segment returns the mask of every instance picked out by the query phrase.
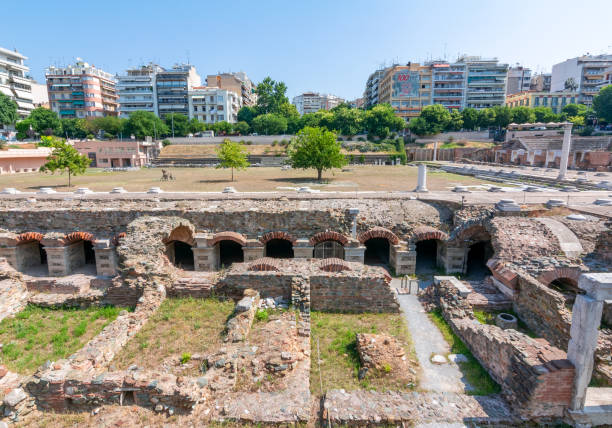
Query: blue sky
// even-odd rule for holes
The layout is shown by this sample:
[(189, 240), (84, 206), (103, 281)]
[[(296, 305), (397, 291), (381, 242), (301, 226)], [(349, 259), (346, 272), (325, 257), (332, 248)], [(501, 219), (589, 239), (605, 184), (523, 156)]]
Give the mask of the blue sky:
[(537, 71), (550, 71), (552, 64), (586, 53), (612, 52), (612, 0), (591, 0), (584, 2), (560, 0), (454, 0), (376, 0), (244, 1), (138, 0), (72, 1), (31, 0), (27, 2), (3, 1), (0, 46), (11, 49), (16, 48), (27, 57), (33, 78), (43, 82), (45, 68), (51, 64), (64, 65), (79, 57), (112, 73), (121, 73), (128, 67), (154, 61), (163, 66), (188, 61), (196, 66), (201, 76), (221, 71), (245, 71), (256, 83), (268, 75), (287, 84), (289, 97), (308, 90), (331, 93), (350, 99), (361, 96), (368, 74), (382, 64), (443, 58), (454, 60), (458, 53), (498, 58), (511, 64), (519, 62)]

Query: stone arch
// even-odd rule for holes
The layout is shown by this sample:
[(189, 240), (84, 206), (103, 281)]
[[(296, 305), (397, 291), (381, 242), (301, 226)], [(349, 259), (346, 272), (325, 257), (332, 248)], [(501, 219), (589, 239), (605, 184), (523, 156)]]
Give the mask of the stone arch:
[(182, 242), (191, 246), (195, 246), (196, 243), (194, 235), (194, 232), (191, 227), (184, 225), (179, 225), (173, 229), (167, 237), (163, 239), (164, 244), (167, 244), (173, 241), (178, 241)]
[(265, 257), (256, 260), (250, 263), (249, 264), (247, 270), (250, 271), (280, 271), (279, 266), (280, 264), (279, 259)]
[(225, 231), (214, 234), (212, 239), (209, 242), (209, 246), (213, 246), (218, 243), (225, 240), (232, 241), (242, 246), (245, 246), (247, 242), (247, 238), (243, 235), (239, 233), (230, 231)]
[(380, 238), (388, 240), (390, 244), (395, 245), (399, 245), (400, 239), (392, 231), (386, 228), (377, 226), (359, 235), (358, 239), (361, 244), (365, 244), (366, 241), (376, 238)]
[(36, 232), (26, 232), (18, 235), (15, 238), (17, 242), (17, 245), (22, 244), (28, 243), (36, 241), (40, 242), (44, 237), (42, 233)]
[(584, 272), (578, 267), (559, 267), (542, 273), (537, 277), (538, 281), (539, 281), (548, 286), (556, 280), (563, 279), (568, 279), (572, 281), (577, 287), (579, 276)]
[(345, 261), (341, 259), (337, 258), (328, 258), (322, 260), (319, 264), (319, 269), (323, 271), (329, 272), (333, 272), (350, 271), (352, 270), (349, 264)]
[(495, 257), (495, 253), (491, 232), (482, 224), (473, 224), (458, 232), (453, 242), (458, 246), (465, 249), (465, 253), (463, 273), (470, 279), (480, 280), (492, 273), (490, 268), (489, 261)]
[(327, 241), (334, 241), (338, 242), (344, 246), (348, 243), (348, 238), (344, 235), (340, 233), (333, 231), (326, 231), (320, 232), (312, 236), (309, 240), (310, 245), (313, 246), (320, 243)]
[(427, 240), (431, 240), (448, 241), (448, 235), (444, 232), (429, 226), (419, 226), (413, 230), (410, 238), (412, 242), (417, 242)]
[(69, 245), (77, 242), (81, 240), (84, 241), (88, 241), (93, 242), (95, 239), (94, 235), (88, 232), (84, 232), (76, 231), (78, 232), (73, 232), (65, 235), (60, 241), (63, 245)]
[(290, 243), (295, 244), (296, 240), (292, 235), (287, 232), (281, 231), (276, 231), (274, 232), (270, 232), (266, 233), (260, 238), (260, 242), (265, 245), (265, 244), (274, 239), (286, 240), (287, 241), (292, 242)]

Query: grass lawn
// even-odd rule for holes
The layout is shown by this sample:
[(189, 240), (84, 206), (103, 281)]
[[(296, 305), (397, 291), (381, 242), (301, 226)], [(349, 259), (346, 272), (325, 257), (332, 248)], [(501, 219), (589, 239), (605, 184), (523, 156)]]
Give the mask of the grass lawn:
[[(399, 314), (341, 314), (333, 313), (311, 312), (311, 364), (310, 387), (312, 394), (321, 395), (320, 379), (322, 379), (323, 391), (334, 389), (354, 390), (361, 388), (374, 389), (379, 391), (392, 390), (411, 390), (409, 386), (398, 382), (391, 374), (380, 378), (367, 378), (361, 382), (357, 377), (360, 366), (360, 361), (356, 346), (356, 333), (384, 333), (394, 336), (402, 343), (413, 368), (418, 372), (418, 365), (414, 352), (412, 341), (406, 325)], [(317, 342), (320, 350), (320, 369), (317, 360)]]
[(469, 391), (469, 395), (488, 395), (500, 392), (500, 386), (493, 380), (485, 369), (479, 363), (468, 348), (456, 334), (452, 330), (438, 309), (429, 313), (431, 319), (441, 332), (444, 338), (450, 346), (452, 353), (465, 355), (469, 361), (465, 363), (459, 363), (460, 369), (465, 376), (467, 381), (474, 389)]
[(164, 301), (160, 307), (147, 323), (123, 348), (114, 358), (113, 363), (117, 369), (125, 369), (133, 364), (146, 369), (152, 369), (159, 368), (163, 360), (174, 355), (180, 356), (187, 353), (191, 355), (204, 353), (222, 344), (222, 334), (227, 318), (233, 311), (235, 304), (231, 301), (220, 301), (214, 298), (201, 299), (187, 298), (169, 298)]
[(519, 317), (515, 312), (511, 310), (497, 311), (488, 312), (475, 310), (474, 315), (477, 320), (483, 324), (496, 325), (495, 320), (498, 314), (503, 313), (507, 313), (512, 315), (516, 317), (518, 322), (518, 331), (524, 333), (530, 337), (534, 338), (538, 337)]
[[(98, 168), (91, 168), (83, 175), (72, 177), (72, 188), (67, 187), (68, 177), (61, 174), (30, 173), (10, 174), (0, 176), (0, 188), (13, 187), (23, 191), (34, 192), (43, 187), (52, 187), (59, 191), (74, 191), (78, 187), (87, 187), (94, 191), (110, 191), (114, 187), (122, 186), (129, 191), (145, 191), (154, 186), (159, 186), (165, 191), (212, 191), (219, 192), (225, 187), (231, 185), (239, 191), (271, 191), (308, 186), (322, 190), (347, 191), (413, 191), (417, 184), (417, 168), (406, 166), (351, 166), (340, 170), (324, 171), (322, 182), (316, 182), (316, 170), (283, 170), (279, 167), (253, 167), (243, 171), (235, 171), (235, 181), (231, 182), (231, 171), (227, 169), (203, 168), (166, 168), (175, 177), (174, 181), (160, 182), (161, 168), (146, 168), (136, 171), (127, 171), (107, 172)], [(428, 190), (450, 190), (456, 185), (496, 184), (469, 176), (458, 175), (430, 169), (427, 182)]]
[(30, 305), (14, 317), (5, 319), (0, 322), (0, 341), (3, 345), (0, 354), (0, 363), (6, 365), (9, 370), (24, 374), (31, 374), (40, 366), (48, 360), (53, 361), (67, 357), (81, 348), (107, 325), (116, 318), (121, 308), (111, 307), (80, 309), (54, 309), (42, 308)]

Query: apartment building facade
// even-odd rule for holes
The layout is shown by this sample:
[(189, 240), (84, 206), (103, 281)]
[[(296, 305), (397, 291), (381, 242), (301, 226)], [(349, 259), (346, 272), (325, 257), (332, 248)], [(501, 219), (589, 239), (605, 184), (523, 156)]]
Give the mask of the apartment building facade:
[(450, 110), (456, 109), (460, 110), (464, 108), (466, 100), (465, 95), (465, 89), (466, 65), (457, 63), (451, 64), (445, 61), (436, 61), (425, 64), (431, 68), (432, 74), (432, 104), (440, 104)]
[(206, 79), (206, 86), (229, 90), (241, 97), (241, 104), (244, 106), (253, 106), (257, 103), (256, 85), (250, 80), (245, 72), (232, 72), (230, 73), (221, 73), (213, 75), (208, 75)]
[(314, 92), (306, 92), (293, 98), (292, 102), (295, 106), (300, 115), (311, 113), (314, 113), (320, 110), (329, 110), (344, 102), (344, 99), (330, 94), (322, 94)]
[(239, 111), (242, 106), (242, 97), (229, 89), (220, 89), (216, 87), (195, 87), (188, 93), (188, 115), (189, 119), (196, 119), (201, 122), (211, 124), (223, 121), (234, 123), (238, 121), (237, 116)]
[(612, 65), (612, 54), (604, 54), (596, 56), (587, 55), (569, 59), (560, 63), (553, 65), (551, 81), (551, 92), (566, 91), (566, 83), (571, 78), (577, 87), (576, 91), (578, 94), (577, 102), (588, 106), (592, 106), (593, 99), (599, 92), (601, 84), (605, 81), (605, 75), (606, 69)]
[(502, 64), (496, 59), (486, 59), (475, 56), (462, 56), (457, 61), (457, 63), (466, 65), (466, 102), (465, 107), (477, 109), (490, 108), (496, 106), (503, 106), (505, 102), (506, 89), (508, 72), (509, 67), (508, 64)]
[(380, 82), (386, 71), (386, 68), (382, 69), (379, 69), (372, 73), (368, 78), (366, 83), (366, 87), (363, 96), (364, 104), (364, 108), (369, 108), (375, 105), (379, 104), (379, 90)]
[(25, 119), (34, 108), (32, 90), (33, 81), (27, 75), (29, 71), (29, 67), (25, 65), (25, 61), (29, 58), (17, 52), (0, 47), (0, 92), (12, 99), (17, 105), (17, 112), (20, 119)]
[(379, 84), (379, 103), (387, 103), (391, 105), (395, 111), (396, 116), (403, 118), (408, 123), (411, 118), (419, 116), (423, 107), (431, 104), (432, 90), (432, 68), (426, 65), (424, 66), (417, 63), (409, 63), (405, 65), (396, 65), (387, 69)]
[(156, 73), (155, 82), (155, 90), (157, 94), (157, 109), (159, 118), (163, 118), (169, 114), (181, 114), (187, 116), (189, 115), (189, 93), (193, 88), (201, 86), (201, 79), (194, 66), (188, 64), (174, 65), (171, 69), (167, 69)]
[(157, 93), (156, 78), (157, 74), (165, 70), (156, 64), (150, 63), (150, 64), (126, 70), (125, 75), (117, 76), (117, 91), (119, 98), (119, 117), (124, 118), (128, 118), (131, 113), (135, 111), (147, 111), (158, 115), (157, 100)]
[(508, 72), (506, 94), (514, 94), (530, 90), (531, 82), (531, 69), (521, 66), (517, 64), (517, 65), (509, 68)]
[(49, 101), (51, 109), (58, 114), (60, 118), (91, 118), (118, 115), (118, 98), (116, 90), (116, 81), (113, 75), (85, 62), (78, 57), (76, 63), (65, 67), (49, 67), (46, 72), (47, 89), (49, 96)]
[(529, 90), (541, 92), (551, 92), (551, 81), (552, 75), (549, 73), (540, 73), (532, 76)]
[(552, 92), (524, 91), (516, 94), (511, 94), (506, 96), (506, 105), (510, 107), (526, 106), (531, 108), (540, 107), (550, 107), (554, 113), (559, 114), (561, 113), (564, 106), (568, 104), (572, 104), (576, 103), (577, 95), (575, 92), (568, 91), (558, 92)]

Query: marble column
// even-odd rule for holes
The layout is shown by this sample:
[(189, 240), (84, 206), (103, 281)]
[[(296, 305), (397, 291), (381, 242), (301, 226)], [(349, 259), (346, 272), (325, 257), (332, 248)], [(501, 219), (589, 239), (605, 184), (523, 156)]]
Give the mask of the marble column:
[(564, 180), (567, 170), (569, 156), (571, 144), (571, 132), (573, 124), (568, 122), (563, 123), (564, 134), (563, 138), (562, 151), (560, 161), (560, 169), (558, 177), (559, 180)]

